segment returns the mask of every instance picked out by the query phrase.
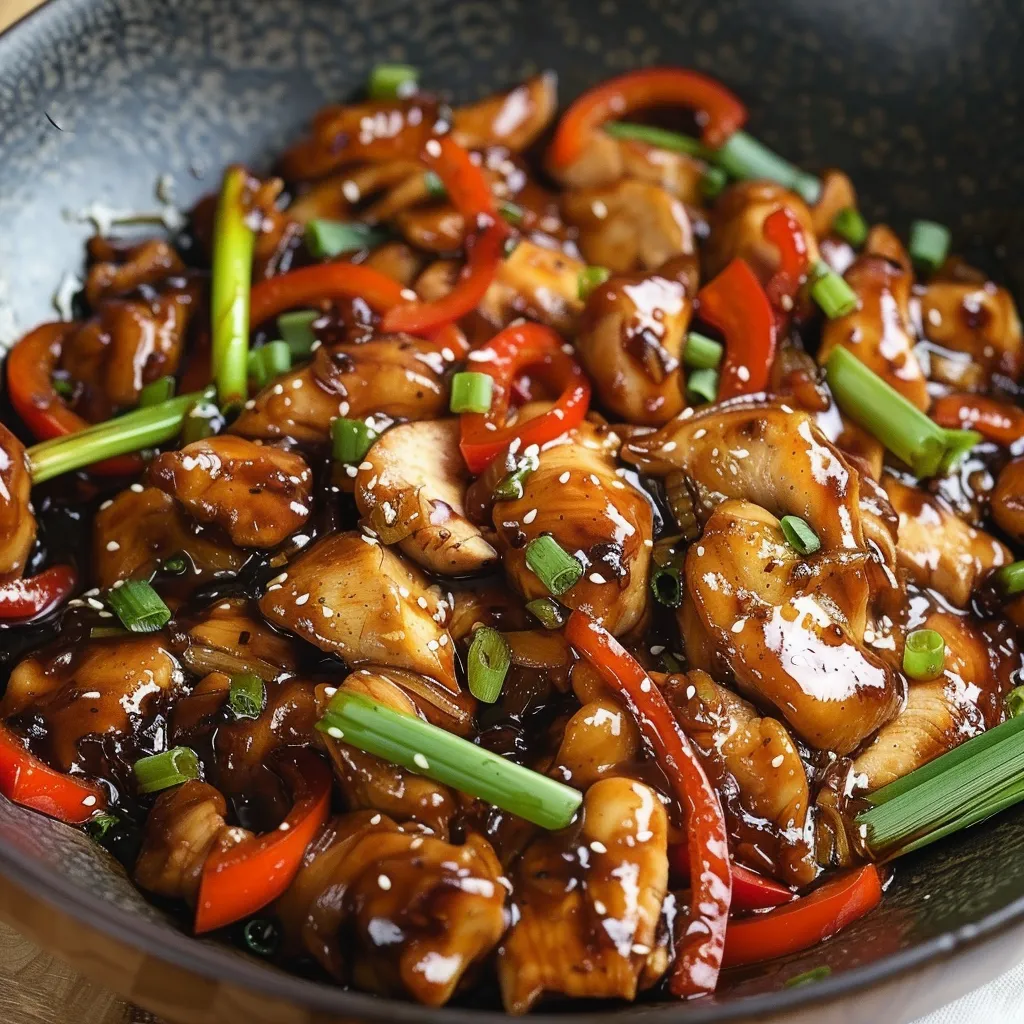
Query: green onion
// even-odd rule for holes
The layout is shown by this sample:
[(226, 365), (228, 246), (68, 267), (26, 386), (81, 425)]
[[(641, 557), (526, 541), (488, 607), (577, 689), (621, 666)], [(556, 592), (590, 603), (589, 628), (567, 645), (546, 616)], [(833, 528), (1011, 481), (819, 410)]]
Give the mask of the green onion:
[(424, 184), (429, 195), (434, 198), (443, 198), (447, 196), (447, 191), (445, 186), (439, 175), (431, 170), (424, 172)]
[(653, 572), (650, 579), (650, 589), (657, 602), (669, 608), (678, 608), (682, 602), (682, 581), (679, 569), (674, 566), (662, 566)]
[(345, 464), (360, 464), (379, 435), (361, 420), (338, 418), (332, 422), (331, 428), (334, 459)]
[(615, 138), (637, 141), (663, 149), (683, 153), (709, 161), (714, 159), (714, 151), (705, 146), (698, 140), (684, 134), (667, 130), (649, 125), (627, 122), (609, 122), (603, 125), (604, 131)]
[(418, 71), (414, 66), (399, 64), (378, 64), (372, 69), (368, 83), (368, 94), (372, 100), (386, 100), (400, 98), (414, 94), (418, 87)]
[(1024, 686), (1017, 686), (1007, 694), (1005, 701), (1006, 709), (1009, 717), (1014, 718), (1021, 716), (1024, 712)]
[(1004, 596), (1009, 597), (1024, 592), (1024, 561), (1018, 561), (1000, 568), (993, 576), (993, 580), (1000, 591)]
[(919, 629), (911, 632), (906, 636), (903, 664), (904, 671), (911, 679), (925, 681), (937, 678), (943, 671), (945, 660), (945, 641), (937, 631), (930, 629)]
[(486, 413), (490, 409), (492, 398), (493, 380), (489, 375), (478, 372), (464, 372), (455, 373), (451, 383), (450, 411), (454, 413), (470, 412), (475, 413)]
[(492, 498), (494, 502), (506, 500), (518, 500), (522, 498), (524, 493), (524, 481), (537, 467), (539, 463), (536, 457), (528, 458), (524, 457), (516, 468), (500, 481), (492, 493)]
[(160, 569), (165, 573), (172, 575), (182, 575), (188, 570), (189, 564), (188, 560), (184, 555), (178, 554), (164, 559), (160, 564)]
[(830, 976), (831, 972), (831, 968), (827, 965), (823, 965), (794, 976), (786, 980), (784, 987), (789, 988), (798, 987), (819, 981)]
[(104, 813), (91, 818), (85, 825), (85, 830), (89, 836), (97, 842), (102, 844), (111, 830), (120, 825), (120, 820), (116, 815)]
[(387, 239), (388, 234), (383, 230), (361, 222), (344, 222), (318, 218), (308, 222), (305, 231), (305, 242), (312, 255), (318, 259), (330, 259), (349, 252), (373, 248)]
[(806, 556), (814, 553), (820, 549), (820, 540), (814, 531), (802, 518), (788, 514), (780, 519), (780, 526), (786, 541), (797, 553)]
[(65, 378), (53, 377), (51, 383), (54, 391), (63, 398), (73, 398), (76, 390), (75, 384), (69, 379)]
[(569, 824), (583, 799), (580, 792), (415, 717), (395, 711), (359, 694), (339, 690), (331, 700), (327, 712), (315, 727), (328, 735), (373, 755), (471, 795), (547, 829), (556, 830)]
[(248, 363), (248, 374), (256, 383), (259, 389), (286, 372), (291, 369), (291, 351), (289, 345), (284, 340), (277, 340), (266, 343), (259, 348), (250, 351)]
[(139, 409), (80, 431), (34, 445), (28, 450), (33, 482), (37, 484), (62, 474), (83, 468), (95, 462), (134, 452), (173, 440), (179, 432), (187, 409), (208, 393), (195, 393), (175, 398), (155, 406)]
[(532, 540), (526, 547), (525, 558), (526, 564), (541, 580), (552, 595), (559, 596), (573, 587), (579, 580), (583, 573), (583, 568), (577, 559), (563, 549), (552, 536), (546, 534)]
[(931, 272), (936, 271), (945, 261), (948, 254), (951, 238), (949, 229), (938, 223), (925, 220), (919, 220), (912, 223), (910, 230), (909, 253), (914, 263)]
[(947, 431), (940, 427), (845, 348), (837, 346), (830, 355), (826, 365), (826, 379), (842, 412), (878, 439), (886, 448), (910, 467), (919, 478), (932, 477), (942, 470), (948, 472), (965, 449), (965, 434), (972, 435), (974, 445), (982, 438), (973, 432)]
[(479, 700), (488, 703), (494, 703), (499, 696), (510, 665), (511, 653), (508, 645), (501, 633), (491, 627), (480, 627), (474, 631), (467, 658), (467, 673), (470, 692)]
[(508, 201), (504, 201), (499, 204), (498, 209), (502, 217), (512, 226), (519, 227), (523, 225), (525, 218), (525, 212), (523, 208), (517, 204)]
[(832, 224), (832, 230), (851, 245), (856, 248), (862, 247), (868, 235), (868, 225), (859, 211), (854, 207), (846, 207), (839, 211), (834, 218)]
[(977, 431), (958, 429), (946, 429), (943, 431), (946, 448), (938, 470), (939, 475), (944, 476), (949, 474), (960, 462), (981, 440), (981, 436)]
[(719, 365), (723, 356), (724, 349), (722, 344), (695, 331), (691, 331), (687, 336), (682, 356), (684, 364), (694, 369), (716, 369)]
[(532, 615), (547, 629), (552, 630), (561, 628), (567, 620), (567, 616), (562, 606), (552, 598), (539, 598), (529, 601), (526, 605), (526, 610)]
[(176, 384), (174, 376), (165, 376), (153, 381), (143, 387), (140, 393), (138, 403), (139, 408), (151, 407), (174, 397)]
[(142, 758), (134, 763), (134, 770), (140, 794), (146, 794), (163, 790), (200, 777), (200, 768), (197, 754), (188, 747), (178, 746), (162, 753)]
[(129, 632), (120, 627), (114, 627), (94, 626), (90, 628), (89, 635), (90, 639), (101, 639), (126, 638), (130, 636)]
[(243, 403), (247, 395), (247, 366), (250, 320), (250, 296), (254, 241), (251, 213), (246, 208), (246, 194), (249, 186), (248, 174), (244, 168), (233, 165), (225, 173), (214, 222), (211, 295), (212, 337), (212, 370), (221, 407), (227, 408)]
[(195, 402), (183, 421), (181, 431), (181, 442), (184, 446), (216, 435), (224, 423), (220, 409), (214, 403), (207, 401)]
[(607, 268), (599, 266), (588, 266), (578, 272), (577, 291), (579, 301), (586, 301), (592, 292), (610, 278), (610, 272)]
[(503, 256), (506, 259), (510, 257), (515, 251), (519, 243), (519, 237), (511, 236), (506, 238), (502, 246)]
[(829, 319), (835, 319), (850, 314), (858, 308), (858, 300), (856, 294), (841, 275), (828, 266), (824, 260), (819, 260), (811, 272), (810, 295)]
[(283, 339), (287, 345), (294, 360), (302, 359), (310, 354), (316, 341), (316, 335), (312, 325), (319, 319), (320, 313), (314, 310), (297, 310), (280, 315), (277, 320), (278, 329)]
[(683, 671), (683, 667), (680, 661), (673, 655), (665, 651), (661, 656), (661, 663), (665, 672), (671, 674), (677, 674)]
[(734, 178), (743, 179), (766, 179), (774, 181), (799, 194), (810, 205), (817, 203), (821, 192), (821, 183), (816, 177), (804, 172), (775, 153), (744, 131), (736, 131), (714, 155), (714, 161)]
[(712, 165), (705, 169), (700, 179), (700, 189), (703, 196), (707, 199), (712, 200), (717, 198), (729, 183), (729, 178), (727, 173), (723, 168)]
[(688, 401), (692, 404), (699, 404), (703, 402), (715, 402), (717, 395), (719, 380), (719, 375), (716, 370), (708, 368), (694, 369), (687, 375), (685, 388)]
[(231, 677), (228, 702), (231, 711), (235, 719), (258, 719), (266, 704), (266, 688), (262, 679), (253, 673), (242, 673)]
[(141, 633), (155, 632), (163, 628), (171, 620), (171, 611), (150, 584), (143, 580), (127, 580), (119, 587), (114, 588), (107, 592), (106, 601), (127, 630), (132, 632)]
[(242, 930), (242, 938), (245, 945), (251, 952), (263, 957), (272, 957), (280, 947), (281, 933), (276, 923), (270, 919), (260, 918), (253, 918), (245, 923)]

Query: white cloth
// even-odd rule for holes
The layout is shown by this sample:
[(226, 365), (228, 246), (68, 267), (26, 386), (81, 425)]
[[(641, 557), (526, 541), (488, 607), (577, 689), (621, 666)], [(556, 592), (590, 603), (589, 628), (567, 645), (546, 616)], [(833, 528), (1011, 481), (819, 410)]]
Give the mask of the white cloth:
[(1018, 1024), (1024, 1020), (1024, 963), (977, 990), (919, 1020), (916, 1024)]

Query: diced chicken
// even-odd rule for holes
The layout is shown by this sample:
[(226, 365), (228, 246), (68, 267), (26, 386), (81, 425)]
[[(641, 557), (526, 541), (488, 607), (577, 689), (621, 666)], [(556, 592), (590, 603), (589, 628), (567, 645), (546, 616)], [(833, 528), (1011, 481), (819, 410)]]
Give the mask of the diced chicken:
[(36, 536), (36, 522), (30, 499), (32, 484), (28, 459), (24, 445), (0, 422), (0, 578), (21, 576)]
[(466, 149), (482, 149), (492, 146), (502, 146), (513, 152), (521, 151), (533, 143), (551, 122), (557, 110), (557, 77), (554, 72), (548, 71), (534, 76), (508, 92), (496, 94), (476, 103), (456, 108), (453, 113), (452, 133), (455, 140)]

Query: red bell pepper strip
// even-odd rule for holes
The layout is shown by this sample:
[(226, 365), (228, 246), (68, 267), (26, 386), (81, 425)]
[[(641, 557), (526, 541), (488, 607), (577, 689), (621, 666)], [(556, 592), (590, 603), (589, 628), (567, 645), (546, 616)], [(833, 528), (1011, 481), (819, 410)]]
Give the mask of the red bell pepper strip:
[(298, 749), (282, 754), (279, 759), (280, 768), (291, 788), (294, 802), (292, 809), (278, 829), (261, 836), (253, 836), (226, 850), (214, 850), (206, 859), (200, 884), (194, 931), (199, 934), (220, 928), (253, 914), (282, 894), (298, 872), (306, 849), (326, 821), (330, 810), (332, 775), (324, 761), (310, 750)]
[(713, 149), (722, 146), (746, 121), (747, 111), (738, 98), (718, 82), (698, 72), (677, 68), (649, 68), (623, 74), (588, 91), (572, 103), (559, 123), (548, 154), (551, 165), (555, 170), (566, 168), (581, 157), (591, 133), (610, 120), (625, 117), (635, 110), (668, 105), (685, 107), (694, 111), (702, 123), (702, 141)]
[[(733, 883), (731, 911), (760, 910), (775, 907), (793, 901), (797, 896), (790, 888), (732, 861), (732, 875)], [(669, 847), (668, 854), (671, 868), (682, 877), (689, 877), (690, 871), (689, 852), (687, 844), (679, 843)]]
[(766, 390), (776, 347), (776, 325), (771, 303), (756, 276), (744, 259), (737, 257), (717, 276), (698, 292), (699, 316), (725, 335), (726, 349), (720, 376), (718, 400)]
[[(505, 328), (485, 346), (473, 352), (467, 368), (489, 375), (493, 382), (490, 409), (485, 413), (466, 413), (462, 414), (460, 448), (470, 471), (478, 475), (515, 440), (519, 438), (521, 450), (533, 444), (542, 445), (577, 426), (586, 415), (590, 398), (590, 385), (583, 370), (573, 357), (564, 351), (562, 338), (549, 327), (535, 323), (523, 323)], [(549, 385), (559, 396), (550, 410), (530, 419), (509, 426), (505, 423), (516, 378), (527, 369), (531, 370), (531, 376)]]
[(1003, 446), (1009, 446), (1024, 437), (1024, 410), (1010, 404), (986, 397), (970, 394), (953, 394), (938, 398), (931, 411), (932, 418), (942, 427), (956, 429), (975, 429), (988, 440)]
[[(43, 441), (75, 433), (92, 425), (70, 409), (53, 388), (51, 374), (59, 361), (65, 337), (73, 325), (61, 322), (43, 324), (27, 334), (12, 348), (7, 357), (7, 372), (8, 388), (12, 404), (20, 417), (38, 440)], [(139, 472), (144, 464), (138, 455), (127, 455), (99, 462), (89, 467), (90, 472), (100, 475), (127, 475)]]
[(82, 824), (107, 807), (107, 799), (103, 790), (97, 785), (55, 770), (30, 753), (5, 726), (0, 725), (0, 792), (11, 801), (70, 824)]
[(881, 902), (882, 894), (881, 878), (876, 866), (869, 864), (825, 883), (809, 895), (764, 914), (730, 923), (726, 944), (724, 967), (731, 967), (754, 963), (794, 953), (814, 946), (866, 914)]
[(726, 827), (720, 801), (689, 741), (661, 693), (639, 663), (596, 621), (580, 611), (572, 612), (565, 630), (566, 640), (591, 663), (605, 682), (619, 692), (670, 782), (686, 815), (686, 826), (689, 836), (691, 902), (689, 918), (677, 940), (677, 954), (669, 985), (674, 996), (683, 997), (714, 992), (725, 947), (732, 886)]
[(0, 585), (0, 621), (29, 620), (46, 613), (65, 601), (73, 590), (77, 581), (76, 573), (71, 565), (53, 565), (33, 577), (14, 579)]
[(763, 234), (766, 240), (776, 246), (779, 252), (779, 266), (764, 288), (770, 302), (777, 311), (788, 315), (792, 308), (794, 297), (807, 275), (808, 257), (806, 238), (802, 225), (787, 207), (781, 207), (766, 218), (763, 227)]

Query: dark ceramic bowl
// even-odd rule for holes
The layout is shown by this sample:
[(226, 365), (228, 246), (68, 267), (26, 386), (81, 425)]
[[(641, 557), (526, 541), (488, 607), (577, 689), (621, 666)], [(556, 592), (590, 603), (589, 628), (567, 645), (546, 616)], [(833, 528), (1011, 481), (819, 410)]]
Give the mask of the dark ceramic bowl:
[[(639, 65), (679, 63), (713, 72), (750, 103), (752, 131), (810, 170), (837, 164), (852, 173), (871, 218), (886, 217), (902, 230), (913, 216), (931, 216), (952, 226), (959, 247), (1022, 293), (1024, 280), (1024, 140), (1015, 130), (1024, 87), (1019, 0), (699, 0), (55, 0), (0, 39), (0, 338), (52, 315), (51, 299), (64, 271), (78, 267), (88, 227), (67, 217), (95, 201), (120, 210), (152, 208), (157, 177), (172, 174), (182, 205), (213, 186), (222, 164), (240, 158), (258, 166), (296, 134), (318, 105), (351, 94), (380, 59), (419, 64), (428, 83), (466, 101), (547, 66), (559, 70), (563, 99), (608, 75)], [(1020, 959), (1024, 925), (1024, 814), (1018, 810), (900, 863), (884, 905), (822, 948), (733, 977), (717, 998), (689, 1004), (579, 1007), (574, 1019), (591, 1021), (628, 1015), (665, 1021), (804, 1020), (854, 1022), (904, 1022), (984, 982)], [(80, 834), (0, 800), (0, 916), (133, 1000), (180, 1024), (247, 1024), (321, 1021), (496, 1022), (502, 1015), (479, 1010), (428, 1010), (293, 978), (225, 947), (187, 937), (140, 897), (117, 867)], [(814, 985), (786, 989), (784, 980), (825, 963), (833, 973)]]

